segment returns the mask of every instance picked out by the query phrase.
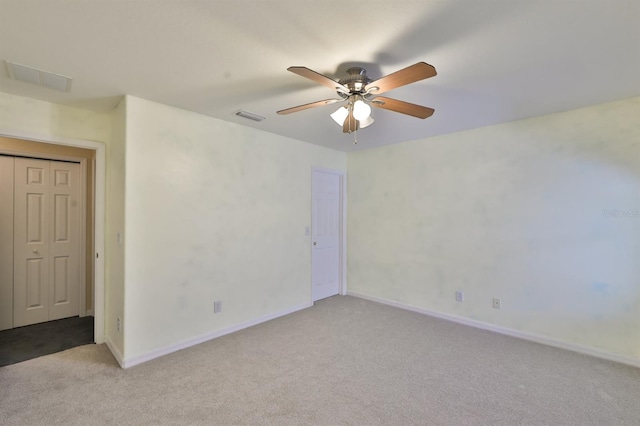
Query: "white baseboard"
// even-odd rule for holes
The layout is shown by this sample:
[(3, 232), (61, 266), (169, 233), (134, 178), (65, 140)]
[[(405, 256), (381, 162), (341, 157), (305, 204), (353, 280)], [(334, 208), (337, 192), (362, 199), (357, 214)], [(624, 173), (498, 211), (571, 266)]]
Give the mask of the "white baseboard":
[(105, 338), (105, 343), (109, 349), (120, 366), (120, 367), (124, 368), (123, 365), (124, 363), (122, 354), (120, 352), (116, 346), (110, 338), (110, 336), (106, 335)]
[(454, 315), (442, 313), (422, 308), (391, 300), (374, 297), (359, 293), (353, 292), (348, 292), (348, 295), (375, 302), (422, 314), (477, 328), (546, 345), (579, 353), (640, 368), (640, 359), (625, 356), (582, 345), (567, 342), (549, 337), (521, 331)]
[[(311, 302), (271, 314), (265, 315), (254, 320), (249, 321), (217, 331), (198, 336), (158, 349), (150, 351), (141, 355), (119, 361), (120, 366), (125, 369), (154, 359), (189, 347), (194, 346), (219, 337), (239, 331), (243, 329), (263, 323), (313, 306)], [(119, 355), (114, 354), (117, 360)], [(109, 343), (107, 344), (111, 350)]]

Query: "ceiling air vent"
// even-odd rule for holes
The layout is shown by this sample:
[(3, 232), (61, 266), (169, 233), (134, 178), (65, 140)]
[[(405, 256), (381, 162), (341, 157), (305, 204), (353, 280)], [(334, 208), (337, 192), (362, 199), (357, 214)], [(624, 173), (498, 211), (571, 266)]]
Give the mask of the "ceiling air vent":
[(264, 120), (266, 118), (246, 111), (241, 110), (237, 112), (236, 111), (235, 115), (248, 119), (259, 122)]
[(16, 80), (64, 92), (70, 92), (72, 79), (68, 77), (40, 70), (22, 65), (5, 61), (6, 67), (10, 78)]

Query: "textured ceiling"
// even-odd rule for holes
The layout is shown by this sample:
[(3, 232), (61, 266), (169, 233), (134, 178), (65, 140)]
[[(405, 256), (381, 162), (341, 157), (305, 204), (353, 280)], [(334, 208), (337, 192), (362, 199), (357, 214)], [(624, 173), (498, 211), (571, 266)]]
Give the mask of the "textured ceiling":
[[(113, 109), (119, 96), (129, 94), (229, 121), (344, 151), (367, 148), (567, 110), (640, 95), (640, 0), (554, 0), (330, 1), (241, 1), (0, 0), (0, 59), (72, 77), (74, 82), (70, 94), (11, 80), (0, 68), (0, 91), (95, 110)], [(344, 135), (328, 115), (337, 108), (336, 104), (278, 117), (277, 110), (335, 96), (331, 90), (286, 71), (290, 65), (305, 66), (337, 79), (351, 65), (363, 65), (374, 79), (422, 60), (435, 66), (438, 76), (389, 92), (384, 95), (435, 108), (434, 117), (422, 120), (374, 108), (375, 124), (358, 132), (359, 145), (352, 145), (353, 136)], [(256, 123), (234, 116), (240, 108), (264, 116), (267, 120)]]

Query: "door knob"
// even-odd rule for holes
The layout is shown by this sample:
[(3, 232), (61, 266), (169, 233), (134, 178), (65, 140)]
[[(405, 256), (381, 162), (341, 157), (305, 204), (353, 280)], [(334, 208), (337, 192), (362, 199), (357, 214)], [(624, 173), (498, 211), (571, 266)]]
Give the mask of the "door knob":
[(32, 251), (35, 255), (36, 253), (37, 255), (38, 251), (37, 249), (33, 249)]
[(313, 244), (314, 246), (317, 245), (317, 242), (314, 241)]

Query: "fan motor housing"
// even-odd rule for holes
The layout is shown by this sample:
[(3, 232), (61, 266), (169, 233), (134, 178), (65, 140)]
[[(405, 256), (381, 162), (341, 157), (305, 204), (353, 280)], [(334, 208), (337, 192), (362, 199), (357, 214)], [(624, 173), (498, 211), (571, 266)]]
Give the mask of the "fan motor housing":
[[(366, 85), (372, 81), (366, 74), (366, 69), (359, 67), (352, 67), (347, 70), (347, 76), (341, 78), (338, 82), (343, 85), (347, 87), (352, 94), (358, 94), (363, 93)], [(337, 92), (342, 98), (346, 98), (350, 95), (345, 94), (341, 92)]]

